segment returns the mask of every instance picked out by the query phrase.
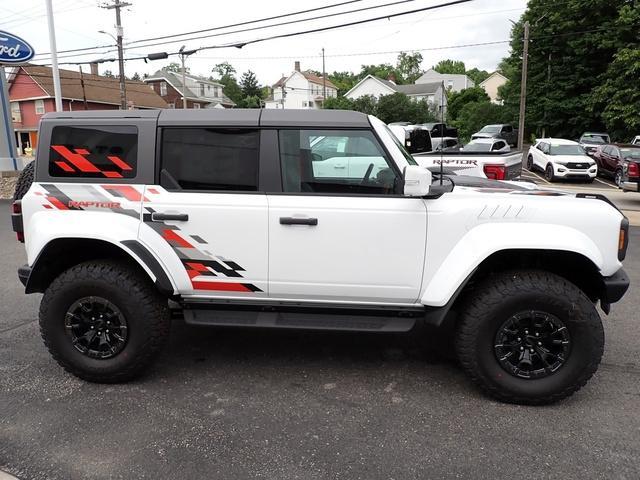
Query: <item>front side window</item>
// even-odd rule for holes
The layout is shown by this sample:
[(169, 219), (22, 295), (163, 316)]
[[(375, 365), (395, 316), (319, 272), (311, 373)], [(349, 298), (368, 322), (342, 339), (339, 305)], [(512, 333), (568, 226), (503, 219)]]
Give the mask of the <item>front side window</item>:
[(341, 194), (345, 193), (362, 194), (393, 194), (399, 185), (398, 178), (384, 151), (372, 133), (368, 131), (312, 130), (281, 130), (279, 135), (283, 188), (285, 192)]
[(99, 178), (134, 178), (136, 174), (138, 142), (138, 131), (136, 126), (88, 126), (84, 127), (56, 126), (52, 132), (49, 156), (49, 174), (54, 177)]
[(161, 168), (161, 185), (169, 190), (242, 191), (258, 191), (258, 165), (259, 131), (253, 130), (206, 128), (165, 128), (162, 133)]

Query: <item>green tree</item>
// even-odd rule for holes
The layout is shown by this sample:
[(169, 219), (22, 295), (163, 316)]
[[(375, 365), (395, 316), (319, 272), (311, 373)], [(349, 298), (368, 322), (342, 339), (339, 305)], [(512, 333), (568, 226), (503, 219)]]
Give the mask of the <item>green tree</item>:
[(261, 93), (261, 88), (253, 71), (249, 70), (243, 74), (240, 83), (240, 87), (245, 98), (246, 97), (260, 97)]
[(102, 76), (111, 78), (115, 78), (115, 76), (112, 72), (111, 70), (105, 70), (102, 75)]
[(485, 101), (471, 102), (464, 105), (461, 109), (456, 120), (451, 123), (458, 128), (459, 136), (463, 141), (468, 141), (471, 135), (487, 124), (502, 123), (506, 122), (507, 114), (504, 106), (495, 104)]
[[(637, 33), (637, 26), (640, 15), (637, 1), (623, 0), (613, 2), (606, 0), (588, 0), (588, 8), (583, 0), (569, 0), (555, 4), (551, 10), (547, 0), (529, 0), (527, 9), (511, 32), (511, 53), (500, 65), (500, 69), (509, 81), (499, 91), (507, 110), (515, 117), (518, 113), (522, 59), (523, 22), (529, 21), (531, 25), (531, 41), (529, 45), (529, 64), (527, 93), (526, 132), (572, 138), (576, 138), (586, 130), (606, 128), (606, 121), (600, 109), (594, 108), (602, 94), (599, 87), (608, 81), (611, 64), (622, 49), (640, 49), (640, 38)], [(615, 66), (611, 73), (620, 71)], [(590, 15), (584, 15), (586, 7)], [(637, 74), (633, 83), (638, 83)], [(594, 19), (598, 20), (594, 29)]]
[(353, 100), (353, 109), (360, 112), (371, 115), (377, 115), (377, 100), (375, 96), (369, 95), (365, 95)]
[(423, 59), (422, 55), (418, 52), (411, 54), (402, 52), (398, 55), (397, 60), (396, 69), (405, 83), (414, 83), (416, 79), (420, 77), (423, 73), (421, 66)]
[(141, 81), (141, 77), (139, 73), (137, 72), (135, 72), (131, 78), (131, 80), (137, 81)]
[(431, 67), (439, 73), (444, 74), (465, 74), (466, 70), (464, 62), (448, 59), (439, 61), (435, 66)]
[(617, 53), (604, 75), (602, 84), (594, 90), (592, 97), (592, 113), (601, 112), (601, 116), (611, 136), (622, 141), (627, 141), (640, 131), (640, 91), (637, 86), (640, 79), (640, 49), (624, 48)]
[(370, 65), (362, 65), (361, 70), (358, 76), (358, 81), (364, 78), (368, 75), (372, 75), (387, 80), (392, 74), (395, 78), (396, 83), (401, 84), (405, 81), (399, 71), (392, 64), (384, 63), (386, 64)]
[[(175, 73), (181, 73), (182, 71), (182, 67), (180, 63), (172, 62), (167, 65), (167, 66), (163, 67), (163, 71), (164, 70)], [(185, 67), (185, 73), (189, 73), (189, 67)]]
[(346, 97), (339, 96), (337, 97), (331, 97), (325, 100), (323, 104), (323, 108), (326, 109), (353, 110), (354, 110), (354, 106), (353, 101)]
[(459, 92), (449, 92), (447, 100), (448, 101), (447, 116), (449, 121), (453, 121), (457, 119), (460, 111), (467, 103), (489, 102), (490, 100), (484, 89), (477, 87), (463, 89)]
[(466, 74), (475, 84), (477, 86), (489, 77), (490, 73), (484, 70), (480, 70), (477, 68), (473, 68), (466, 71)]
[(359, 76), (351, 72), (334, 72), (328, 75), (329, 80), (338, 88), (338, 96), (343, 95), (347, 92), (360, 80)]
[(260, 108), (261, 106), (261, 99), (258, 95), (254, 95), (252, 96), (247, 96), (241, 99), (237, 106), (240, 108)]
[(212, 72), (217, 74), (220, 78), (224, 76), (230, 76), (235, 77), (236, 71), (234, 67), (228, 62), (224, 62), (217, 64), (213, 67)]

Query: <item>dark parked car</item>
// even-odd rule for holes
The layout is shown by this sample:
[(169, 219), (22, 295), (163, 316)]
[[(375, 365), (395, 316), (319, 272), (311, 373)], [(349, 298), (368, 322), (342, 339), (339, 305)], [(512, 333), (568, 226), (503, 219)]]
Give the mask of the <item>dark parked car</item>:
[(611, 143), (610, 136), (606, 133), (589, 132), (585, 132), (578, 141), (583, 147), (588, 155), (592, 157), (598, 146), (600, 146)]
[(596, 161), (598, 165), (598, 174), (605, 177), (612, 178), (617, 186), (621, 186), (624, 168), (625, 160), (631, 160), (640, 161), (640, 145), (624, 144), (611, 144), (598, 146), (592, 156)]

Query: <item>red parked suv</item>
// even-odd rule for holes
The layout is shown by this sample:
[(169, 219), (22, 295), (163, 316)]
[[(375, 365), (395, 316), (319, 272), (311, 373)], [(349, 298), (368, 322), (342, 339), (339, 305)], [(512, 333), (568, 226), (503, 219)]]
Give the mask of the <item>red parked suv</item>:
[[(618, 187), (622, 187), (623, 177), (627, 171), (629, 162), (636, 163), (640, 162), (640, 145), (624, 144), (609, 144), (598, 146), (593, 155), (598, 165), (598, 175), (605, 177), (612, 178)], [(630, 174), (633, 174), (636, 167), (631, 167)]]

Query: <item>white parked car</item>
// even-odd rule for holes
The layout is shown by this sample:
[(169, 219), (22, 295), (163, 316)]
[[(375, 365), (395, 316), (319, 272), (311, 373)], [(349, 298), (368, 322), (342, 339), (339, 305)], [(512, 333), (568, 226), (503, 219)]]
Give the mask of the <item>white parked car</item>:
[(546, 179), (551, 182), (559, 178), (563, 178), (582, 179), (588, 182), (592, 182), (597, 177), (597, 165), (595, 161), (585, 153), (584, 148), (577, 142), (563, 139), (547, 138), (537, 140), (535, 144), (530, 147), (527, 159), (527, 169), (532, 171), (537, 169), (543, 171)]
[(509, 145), (506, 140), (498, 138), (478, 138), (471, 141), (459, 150), (466, 152), (510, 152), (511, 150)]

